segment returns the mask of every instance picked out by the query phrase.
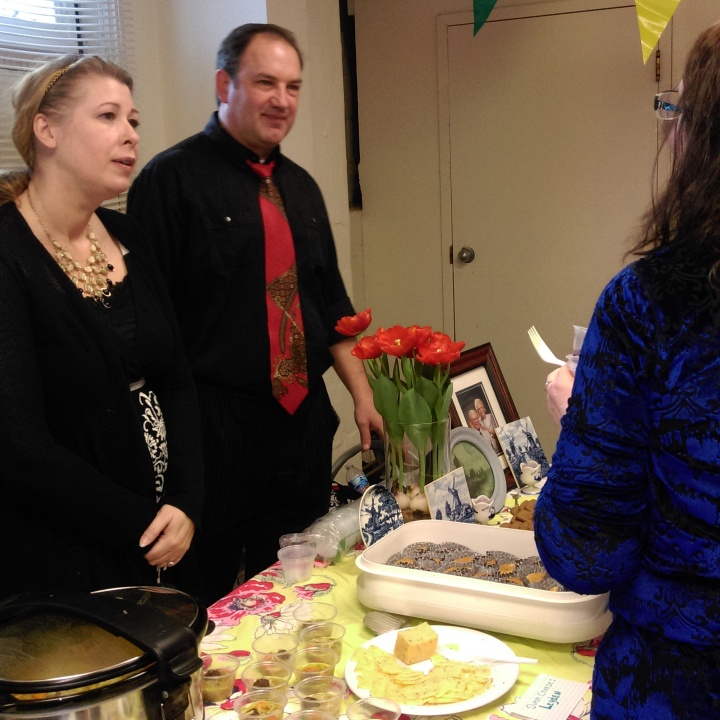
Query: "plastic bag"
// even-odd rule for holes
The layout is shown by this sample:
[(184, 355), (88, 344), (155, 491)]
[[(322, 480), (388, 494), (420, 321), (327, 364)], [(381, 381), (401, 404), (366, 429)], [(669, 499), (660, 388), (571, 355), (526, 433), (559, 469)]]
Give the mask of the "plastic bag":
[(573, 341), (573, 353), (566, 356), (568, 367), (574, 376), (577, 366), (581, 350), (587, 330), (587, 328), (575, 325), (573, 325), (574, 332)]

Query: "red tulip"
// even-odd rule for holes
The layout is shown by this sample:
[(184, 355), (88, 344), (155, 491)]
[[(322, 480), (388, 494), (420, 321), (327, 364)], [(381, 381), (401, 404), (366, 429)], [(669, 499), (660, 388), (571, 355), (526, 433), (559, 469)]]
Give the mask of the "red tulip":
[(382, 352), (374, 337), (363, 337), (358, 342), (351, 352), (356, 357), (362, 360), (367, 360), (376, 358), (380, 356)]
[(371, 314), (370, 308), (353, 316), (346, 316), (340, 319), (335, 327), (336, 331), (345, 336), (355, 336), (361, 333), (367, 329), (371, 323), (372, 319)]
[(432, 330), (430, 326), (421, 326), (413, 325), (407, 329), (414, 336), (414, 346), (417, 350), (425, 343), (432, 334)]
[(380, 329), (375, 334), (375, 339), (382, 352), (397, 357), (401, 357), (409, 355), (414, 347), (414, 335), (407, 328), (397, 325), (387, 330)]
[(450, 337), (443, 333), (436, 332), (431, 335), (416, 354), (416, 358), (422, 363), (431, 365), (446, 364), (451, 362), (457, 359), (465, 345), (465, 342), (453, 342)]

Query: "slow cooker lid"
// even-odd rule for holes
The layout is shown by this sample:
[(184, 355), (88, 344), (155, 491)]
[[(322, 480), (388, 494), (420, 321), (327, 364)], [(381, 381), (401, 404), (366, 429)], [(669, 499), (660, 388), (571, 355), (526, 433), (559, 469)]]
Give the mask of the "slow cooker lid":
[(82, 684), (98, 682), (117, 675), (122, 675), (134, 668), (146, 666), (151, 662), (137, 645), (98, 626), (95, 622), (63, 613), (44, 610), (38, 610), (0, 626), (0, 682), (53, 686), (75, 686), (75, 679)]
[(94, 592), (93, 595), (112, 596), (132, 603), (138, 606), (153, 606), (182, 625), (191, 629), (199, 641), (204, 635), (207, 628), (207, 612), (193, 597), (181, 591), (172, 588), (160, 586), (131, 586), (111, 589), (107, 589)]
[(197, 634), (183, 622), (191, 611), (188, 604), (189, 595), (173, 599), (171, 591), (160, 596), (151, 592), (152, 588), (126, 588), (100, 593), (44, 593), (19, 596), (0, 605), (0, 691), (16, 695), (49, 692), (114, 683), (140, 671), (150, 670), (165, 687), (184, 680), (202, 665), (197, 652)]

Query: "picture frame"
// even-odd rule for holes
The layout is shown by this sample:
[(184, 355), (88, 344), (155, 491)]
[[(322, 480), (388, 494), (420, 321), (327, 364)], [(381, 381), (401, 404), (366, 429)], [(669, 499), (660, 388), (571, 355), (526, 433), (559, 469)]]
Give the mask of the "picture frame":
[(473, 348), (463, 351), (458, 359), (450, 364), (449, 376), (453, 384), (453, 393), (450, 407), (451, 427), (470, 427), (467, 415), (473, 416), (476, 400), (484, 405), (488, 419), (485, 426), (471, 428), (478, 431), (492, 446), (505, 473), (507, 489), (516, 488), (517, 484), (495, 434), (496, 428), (519, 419), (519, 415), (502, 373), (496, 356), (489, 342)]

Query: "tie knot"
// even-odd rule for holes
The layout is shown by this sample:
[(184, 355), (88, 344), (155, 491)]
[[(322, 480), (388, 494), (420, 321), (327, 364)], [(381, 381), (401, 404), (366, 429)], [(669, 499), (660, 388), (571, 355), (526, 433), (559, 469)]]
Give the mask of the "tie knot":
[(261, 178), (267, 178), (271, 176), (274, 169), (275, 164), (274, 160), (268, 163), (257, 163), (246, 160), (248, 166)]

